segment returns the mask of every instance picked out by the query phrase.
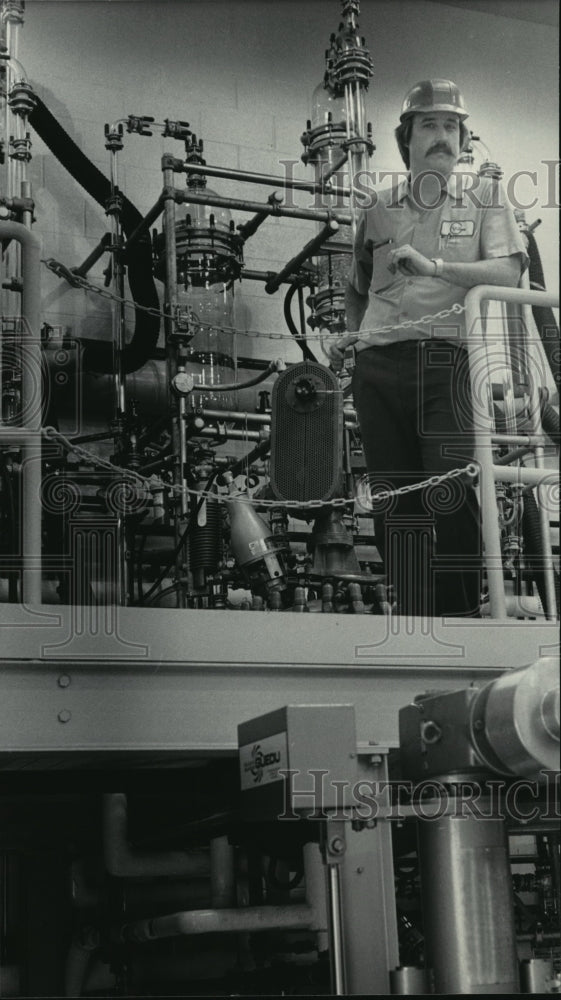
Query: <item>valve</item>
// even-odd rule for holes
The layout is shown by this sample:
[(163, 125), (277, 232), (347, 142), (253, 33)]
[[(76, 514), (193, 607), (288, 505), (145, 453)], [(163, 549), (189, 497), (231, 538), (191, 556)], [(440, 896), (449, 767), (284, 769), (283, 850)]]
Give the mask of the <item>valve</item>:
[(114, 123), (111, 125), (105, 123), (104, 132), (106, 140), (105, 144), (105, 148), (113, 152), (116, 152), (123, 149), (123, 143), (122, 139), (123, 133), (123, 127), (122, 123)]
[(147, 127), (155, 122), (153, 116), (139, 116), (129, 115), (126, 124), (128, 134), (135, 132), (140, 135), (148, 136), (152, 136), (153, 132)]
[(13, 113), (22, 117), (28, 117), (34, 109), (36, 104), (36, 98), (30, 84), (24, 81), (18, 81), (12, 88), (8, 97), (8, 103)]
[(168, 137), (180, 140), (185, 140), (186, 144), (192, 134), (189, 128), (189, 123), (184, 121), (172, 121), (165, 118), (164, 123), (163, 137)]
[(11, 136), (9, 144), (11, 152), (9, 153), (11, 159), (23, 162), (29, 162), (31, 159), (31, 143), (30, 134), (27, 132), (25, 137), (17, 137)]

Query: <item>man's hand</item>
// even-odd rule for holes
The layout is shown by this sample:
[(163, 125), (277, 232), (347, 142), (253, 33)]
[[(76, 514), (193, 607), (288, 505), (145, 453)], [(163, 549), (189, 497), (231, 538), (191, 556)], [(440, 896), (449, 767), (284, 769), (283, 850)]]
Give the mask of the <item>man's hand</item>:
[(358, 341), (359, 337), (358, 333), (353, 333), (338, 337), (330, 343), (322, 341), (322, 348), (336, 372), (343, 367), (344, 354), (345, 348), (352, 345)]
[(388, 255), (388, 270), (392, 273), (396, 273), (397, 269), (404, 274), (420, 276), (434, 276), (435, 272), (435, 266), (432, 260), (427, 258), (418, 251), (409, 245), (406, 244), (392, 250)]

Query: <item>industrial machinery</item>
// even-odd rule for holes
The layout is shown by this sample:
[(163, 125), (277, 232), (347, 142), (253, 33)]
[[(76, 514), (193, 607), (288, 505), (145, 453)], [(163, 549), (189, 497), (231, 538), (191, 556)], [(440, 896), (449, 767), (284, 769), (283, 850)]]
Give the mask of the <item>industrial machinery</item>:
[[(480, 410), (476, 460), (453, 474), (478, 482), (486, 562), (480, 621), (458, 624), (402, 618), (374, 540), (372, 512), (385, 496), (369, 492), (348, 369), (336, 374), (325, 362), (324, 342), (345, 332), (344, 288), (361, 201), (357, 194), (375, 149), (364, 98), (375, 69), (359, 26), (359, 0), (345, 0), (302, 140), (306, 180), (207, 163), (204, 142), (184, 120), (135, 113), (104, 125), (107, 175), (85, 156), (29, 81), (17, 55), (24, 3), (2, 0), (0, 63), (7, 156), (0, 195), (3, 306), (0, 345), (0, 996), (72, 996), (444, 993), (559, 992), (559, 846), (555, 751), (559, 743), (559, 706), (550, 654), (556, 641), (558, 587), (554, 457), (559, 431), (551, 384), (558, 376), (558, 334), (531, 224), (520, 218), (532, 259), (528, 289), (474, 288), (466, 299), (474, 390)], [(32, 134), (107, 217), (107, 230), (85, 260), (57, 259), (37, 236), (30, 166)], [(88, 295), (108, 309), (104, 326), (90, 337), (45, 321), (41, 277), (49, 271), (71, 297)], [(276, 220), (307, 222), (316, 234), (277, 271), (247, 267), (247, 246), (258, 230)], [(149, 212), (139, 212), (121, 181), (124, 144), (172, 142), (177, 155), (164, 153)], [(283, 301), (284, 326), (272, 330), (240, 320), (244, 289), (255, 283)], [(245, 184), (267, 191), (260, 201), (244, 197)], [(89, 274), (101, 260), (106, 264), (103, 286)], [(500, 171), (487, 154), (479, 172)], [(236, 196), (219, 193), (222, 180), (236, 186)], [(463, 166), (474, 164), (475, 135)]]

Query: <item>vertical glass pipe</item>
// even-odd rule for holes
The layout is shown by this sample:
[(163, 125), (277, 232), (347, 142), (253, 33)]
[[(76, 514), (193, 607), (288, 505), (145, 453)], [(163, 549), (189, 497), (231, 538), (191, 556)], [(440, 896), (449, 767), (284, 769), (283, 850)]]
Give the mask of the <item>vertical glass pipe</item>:
[[(348, 136), (347, 106), (344, 94), (338, 95), (321, 82), (312, 95), (311, 140), (308, 159), (314, 164), (315, 180), (319, 184), (332, 174), (334, 184), (341, 188), (349, 186), (349, 171), (348, 160), (343, 162), (345, 155), (344, 145)], [(334, 333), (342, 333), (345, 329), (344, 306), (345, 288), (350, 261), (350, 251), (352, 243), (352, 227), (340, 226), (335, 243), (343, 252), (325, 248), (315, 259), (317, 282), (313, 303), (316, 327)], [(318, 196), (321, 200), (321, 207), (335, 212), (347, 208), (346, 200), (338, 193), (323, 193)]]

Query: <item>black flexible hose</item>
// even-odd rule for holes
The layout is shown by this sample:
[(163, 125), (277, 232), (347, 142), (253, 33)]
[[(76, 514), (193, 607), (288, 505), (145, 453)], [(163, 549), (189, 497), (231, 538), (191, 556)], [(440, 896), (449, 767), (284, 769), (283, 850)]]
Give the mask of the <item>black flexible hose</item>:
[[(160, 305), (152, 271), (152, 255), (150, 234), (145, 232), (129, 249), (125, 259), (128, 269), (128, 280), (131, 295), (137, 305), (157, 310), (158, 315), (151, 315), (138, 309), (135, 313), (135, 325), (133, 337), (123, 352), (124, 369), (128, 373), (135, 371), (148, 361), (157, 343), (160, 327)], [(111, 183), (85, 155), (62, 127), (40, 98), (36, 95), (36, 105), (29, 117), (29, 122), (60, 163), (94, 200), (104, 208), (111, 193)], [(105, 374), (113, 372), (114, 366), (112, 344), (93, 340), (80, 340), (84, 348), (84, 363), (86, 370)], [(124, 233), (129, 236), (143, 219), (140, 212), (127, 198), (123, 197), (121, 220)]]
[[(546, 599), (545, 575), (543, 571), (544, 555), (545, 555), (540, 527), (540, 513), (534, 494), (530, 491), (524, 495), (524, 505), (522, 517), (522, 530), (524, 541), (524, 551), (526, 564), (533, 580), (535, 581), (539, 596), (544, 610), (547, 606)], [(557, 611), (559, 611), (559, 574), (555, 571), (555, 588)]]
[(552, 442), (558, 449), (560, 445), (560, 420), (559, 415), (555, 409), (546, 401), (542, 399), (541, 406), (541, 416), (542, 426)]
[(292, 317), (291, 310), (292, 299), (298, 290), (299, 285), (295, 281), (289, 288), (285, 296), (283, 307), (285, 320), (292, 335), (297, 338), (304, 357), (308, 360), (318, 363), (315, 356), (306, 342), (302, 339), (302, 335), (296, 326)]
[[(538, 330), (555, 384), (559, 388), (560, 374), (560, 345), (559, 330), (552, 309), (548, 306), (533, 306), (532, 310), (535, 323)], [(533, 232), (528, 232), (527, 237), (528, 241), (529, 269), (529, 278), (531, 283), (545, 288), (544, 274), (538, 247)]]

